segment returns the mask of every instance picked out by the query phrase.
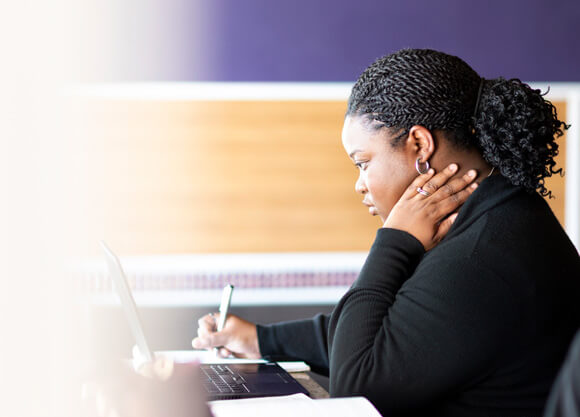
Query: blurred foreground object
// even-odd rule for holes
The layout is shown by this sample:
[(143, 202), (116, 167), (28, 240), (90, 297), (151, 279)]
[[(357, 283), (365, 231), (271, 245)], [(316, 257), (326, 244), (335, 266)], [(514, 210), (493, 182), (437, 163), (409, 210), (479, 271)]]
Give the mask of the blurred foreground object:
[(164, 358), (158, 358), (153, 362), (140, 368), (139, 373), (135, 372), (127, 361), (116, 361), (101, 369), (93, 380), (85, 382), (82, 386), (83, 417), (162, 417), (166, 416), (179, 417), (183, 416), (194, 417), (207, 417), (211, 416), (201, 389), (198, 365), (193, 363), (183, 364), (174, 364), (171, 360)]
[(546, 406), (544, 417), (580, 417), (580, 331), (578, 331), (572, 343), (566, 359), (555, 382)]

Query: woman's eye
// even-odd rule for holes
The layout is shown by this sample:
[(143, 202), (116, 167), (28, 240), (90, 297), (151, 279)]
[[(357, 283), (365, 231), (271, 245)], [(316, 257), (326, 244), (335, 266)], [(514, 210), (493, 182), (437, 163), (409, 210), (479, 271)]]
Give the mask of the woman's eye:
[(359, 169), (361, 170), (365, 170), (368, 164), (367, 160), (362, 162), (355, 162), (355, 166)]

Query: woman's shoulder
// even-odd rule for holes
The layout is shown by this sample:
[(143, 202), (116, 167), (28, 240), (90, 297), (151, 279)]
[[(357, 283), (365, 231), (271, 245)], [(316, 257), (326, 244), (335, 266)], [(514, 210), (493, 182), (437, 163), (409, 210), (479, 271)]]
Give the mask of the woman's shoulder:
[(487, 180), (480, 186), (482, 193), (473, 195), (473, 201), (469, 200), (461, 210), (456, 222), (448, 235), (431, 255), (445, 258), (463, 256), (484, 264), (492, 262), (494, 266), (508, 266), (512, 264), (518, 268), (526, 268), (522, 263), (528, 262), (532, 265), (548, 264), (561, 258), (563, 262), (571, 262), (578, 259), (578, 253), (544, 198), (536, 193), (530, 193), (521, 188), (512, 185), (504, 178), (498, 177)]
[(436, 281), (430, 284), (446, 288), (450, 291), (455, 288), (473, 285), (494, 293), (510, 293), (520, 300), (534, 300), (539, 303), (551, 297), (557, 298), (557, 294), (565, 288), (580, 293), (580, 256), (553, 214), (541, 197), (524, 192), (515, 194), (510, 198), (482, 213), (467, 227), (443, 240), (437, 247), (425, 254), (416, 270), (417, 275), (429, 276)]

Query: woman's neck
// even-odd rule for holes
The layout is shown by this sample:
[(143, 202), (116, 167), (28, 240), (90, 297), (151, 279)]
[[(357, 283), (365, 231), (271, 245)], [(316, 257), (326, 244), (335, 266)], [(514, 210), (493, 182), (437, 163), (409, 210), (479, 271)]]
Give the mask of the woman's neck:
[(452, 146), (445, 140), (440, 140), (438, 144), (437, 151), (433, 155), (430, 161), (431, 166), (438, 172), (445, 168), (447, 166), (452, 163), (458, 164), (459, 168), (456, 176), (461, 176), (467, 173), (468, 170), (475, 169), (478, 174), (476, 181), (479, 183), (489, 176), (490, 174), (495, 173), (492, 166), (485, 161), (480, 153), (476, 150), (459, 150)]

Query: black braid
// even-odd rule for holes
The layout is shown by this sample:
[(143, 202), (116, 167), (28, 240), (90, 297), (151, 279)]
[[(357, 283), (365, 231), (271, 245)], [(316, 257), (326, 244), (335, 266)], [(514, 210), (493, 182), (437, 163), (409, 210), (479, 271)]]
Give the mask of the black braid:
[(367, 120), (380, 122), (371, 125), (379, 128), (386, 127), (397, 133), (392, 140), (393, 147), (399, 145), (412, 126), (421, 125), (430, 130), (442, 130), (450, 142), (463, 149), (478, 148), (486, 160), (513, 184), (522, 187), (531, 192), (537, 190), (543, 195), (552, 195), (544, 186), (545, 178), (562, 171), (554, 169), (558, 146), (553, 138), (561, 136), (568, 126), (558, 119), (554, 106), (542, 96), (540, 92), (517, 80), (496, 79), (483, 81), (480, 99), (475, 116), (476, 103), (482, 79), (473, 69), (460, 58), (432, 50), (406, 49), (378, 59), (365, 70), (354, 85), (348, 103), (347, 115), (364, 116)]

